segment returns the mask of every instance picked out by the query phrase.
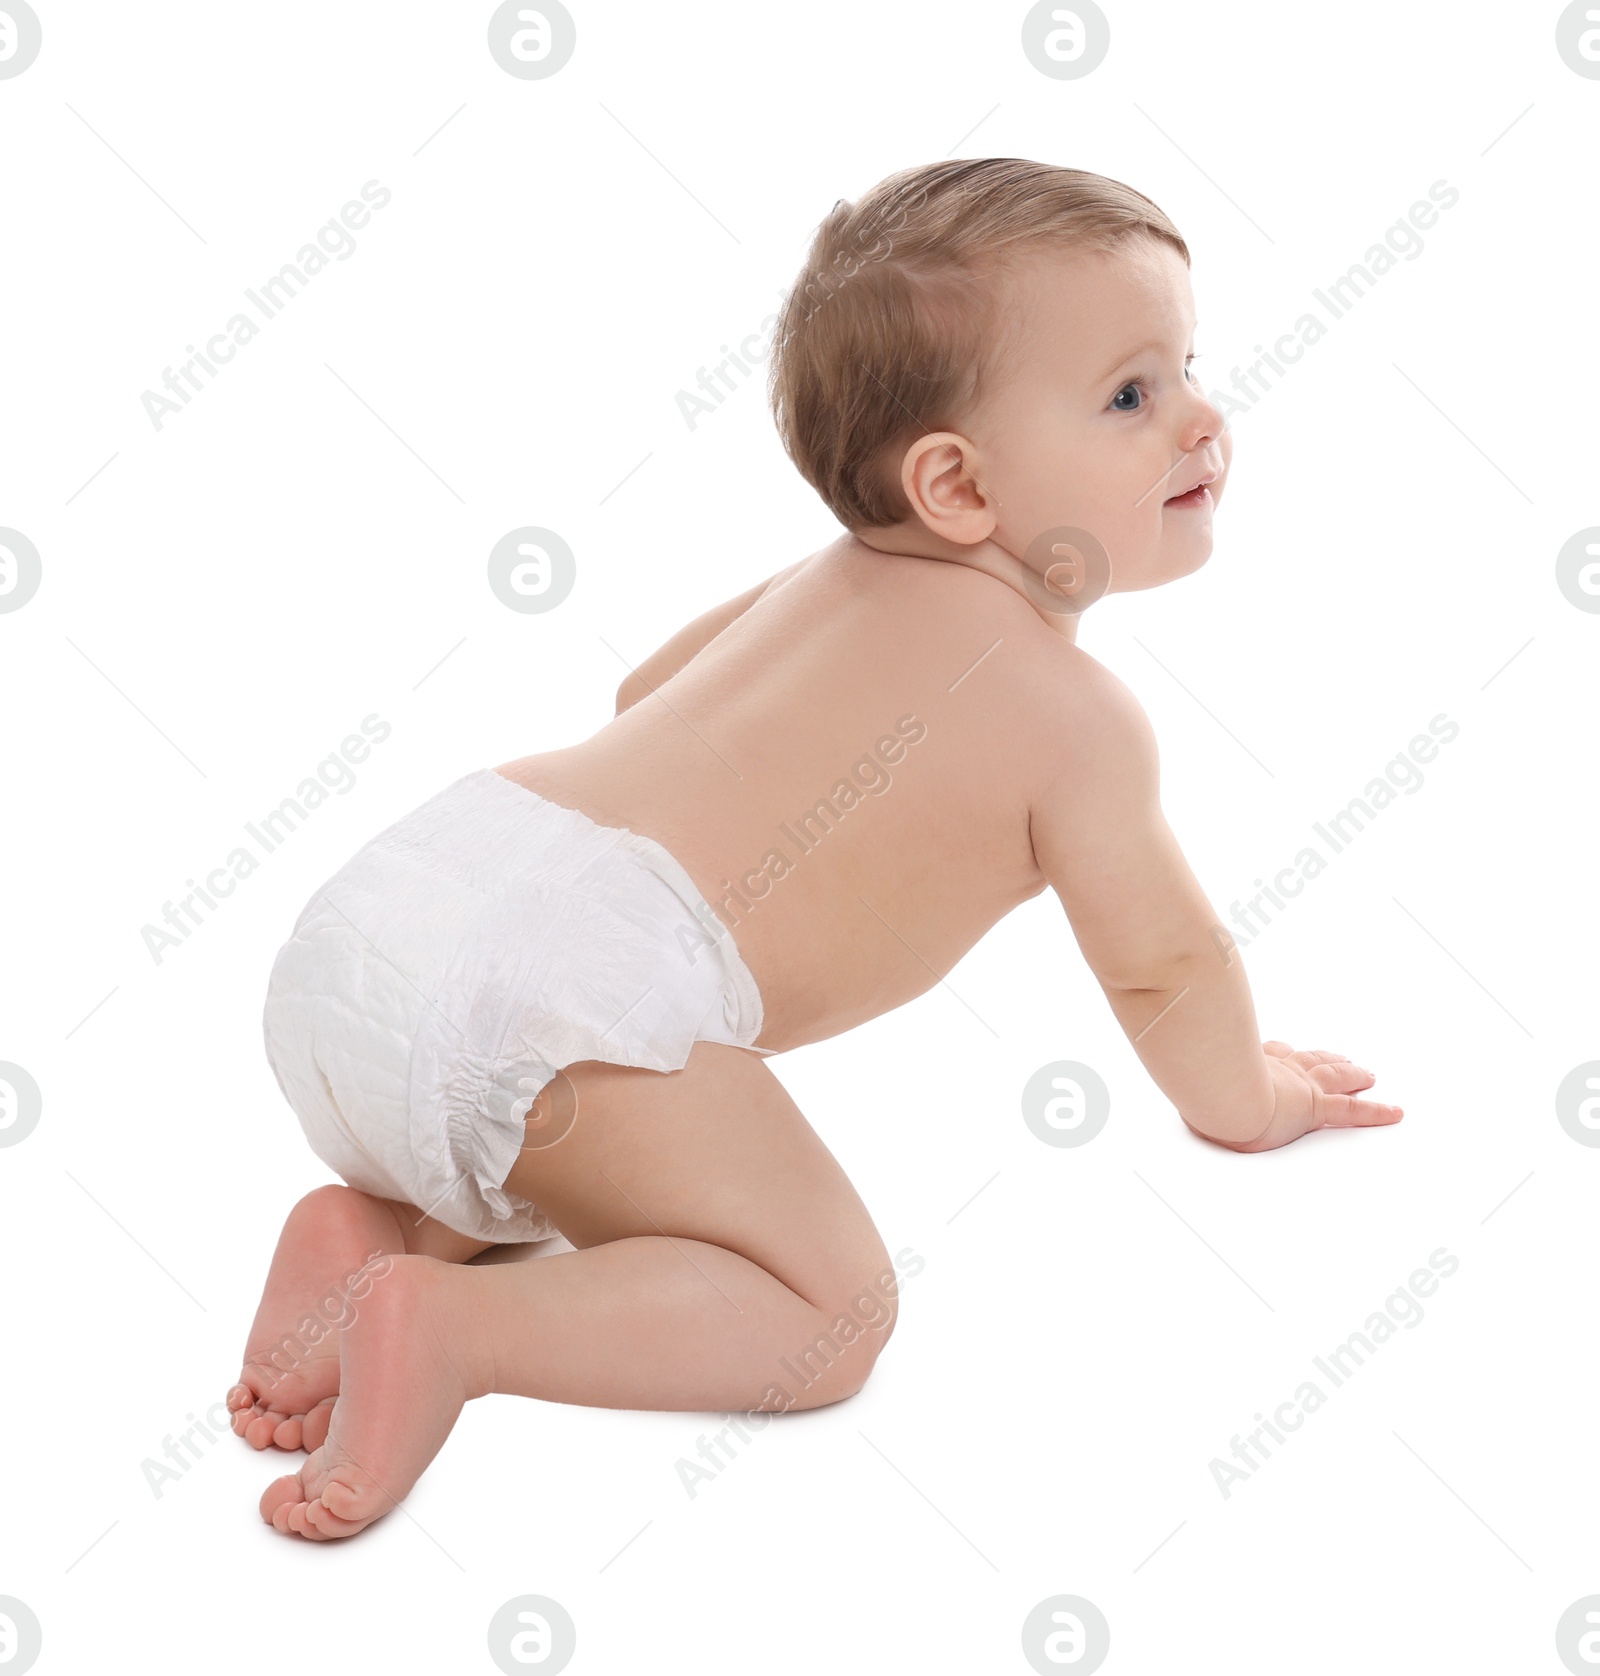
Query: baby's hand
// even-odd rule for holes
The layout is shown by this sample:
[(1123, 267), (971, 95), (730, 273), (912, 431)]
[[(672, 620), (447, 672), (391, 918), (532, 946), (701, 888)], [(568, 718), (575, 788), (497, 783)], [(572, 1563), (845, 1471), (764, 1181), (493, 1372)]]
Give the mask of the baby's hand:
[(1264, 1133), (1252, 1141), (1240, 1143), (1221, 1142), (1240, 1152), (1258, 1152), (1282, 1146), (1320, 1127), (1388, 1125), (1402, 1119), (1402, 1107), (1354, 1098), (1355, 1093), (1373, 1086), (1375, 1074), (1354, 1065), (1347, 1057), (1318, 1049), (1297, 1052), (1280, 1040), (1263, 1042), (1274, 1093), (1274, 1113)]

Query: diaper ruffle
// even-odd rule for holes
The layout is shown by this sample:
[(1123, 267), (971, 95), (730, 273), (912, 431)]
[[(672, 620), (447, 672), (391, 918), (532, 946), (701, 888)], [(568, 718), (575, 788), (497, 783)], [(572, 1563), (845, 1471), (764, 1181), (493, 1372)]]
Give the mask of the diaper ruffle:
[[(525, 1138), (524, 1120), (541, 1090), (560, 1068), (531, 1060), (510, 1061), (462, 1047), (455, 1057), (453, 1073), (444, 1093), (443, 1111), (451, 1201), (457, 1215), (473, 1216), (475, 1204), (487, 1211), (494, 1225), (480, 1228), (477, 1236), (500, 1242), (541, 1240), (557, 1232), (553, 1223), (532, 1202), (506, 1190), (502, 1185), (516, 1162)], [(463, 1175), (471, 1177), (476, 1192), (464, 1191)]]

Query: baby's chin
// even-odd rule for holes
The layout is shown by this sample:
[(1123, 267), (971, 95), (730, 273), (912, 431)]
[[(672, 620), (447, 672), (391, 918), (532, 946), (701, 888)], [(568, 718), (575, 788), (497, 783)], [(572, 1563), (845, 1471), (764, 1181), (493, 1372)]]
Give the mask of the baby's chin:
[(1169, 530), (1154, 550), (1140, 554), (1137, 560), (1113, 566), (1112, 592), (1129, 592), (1151, 589), (1193, 574), (1204, 566), (1212, 553), (1212, 535), (1208, 524), (1204, 530), (1193, 529), (1182, 532), (1181, 538)]

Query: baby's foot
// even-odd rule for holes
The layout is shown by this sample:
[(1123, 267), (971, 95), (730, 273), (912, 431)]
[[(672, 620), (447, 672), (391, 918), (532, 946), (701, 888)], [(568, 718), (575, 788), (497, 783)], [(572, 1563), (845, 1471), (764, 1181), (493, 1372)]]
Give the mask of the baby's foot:
[(325, 1443), (314, 1451), (299, 1472), (276, 1479), (260, 1498), (261, 1515), (281, 1532), (322, 1540), (353, 1535), (402, 1501), (443, 1444), (467, 1400), (477, 1393), (461, 1329), (462, 1313), (446, 1301), (445, 1290), (454, 1272), (436, 1259), (402, 1255), (390, 1259), (393, 1266), (341, 1338), (342, 1385)]
[(341, 1330), (365, 1308), (373, 1288), (380, 1286), (387, 1255), (404, 1249), (395, 1217), (383, 1202), (347, 1186), (329, 1185), (311, 1192), (292, 1209), (280, 1236), (249, 1339), (240, 1380), (226, 1395), (234, 1431), (255, 1448), (316, 1449), (325, 1441), (340, 1380)]

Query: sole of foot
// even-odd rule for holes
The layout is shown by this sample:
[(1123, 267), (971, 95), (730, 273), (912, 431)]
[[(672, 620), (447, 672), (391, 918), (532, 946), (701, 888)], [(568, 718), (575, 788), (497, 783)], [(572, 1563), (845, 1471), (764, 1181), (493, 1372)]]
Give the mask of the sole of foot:
[(309, 1193), (290, 1212), (276, 1248), (238, 1380), (226, 1397), (233, 1431), (256, 1449), (315, 1450), (325, 1443), (341, 1381), (341, 1340), (401, 1245), (392, 1213), (380, 1202), (350, 1187), (330, 1185)]
[(464, 1346), (462, 1312), (453, 1296), (449, 1266), (428, 1257), (396, 1256), (387, 1276), (342, 1337), (342, 1384), (326, 1439), (297, 1472), (280, 1477), (267, 1487), (258, 1505), (263, 1519), (284, 1534), (322, 1541), (352, 1536), (401, 1503), (442, 1446), (466, 1402), (477, 1392)]

